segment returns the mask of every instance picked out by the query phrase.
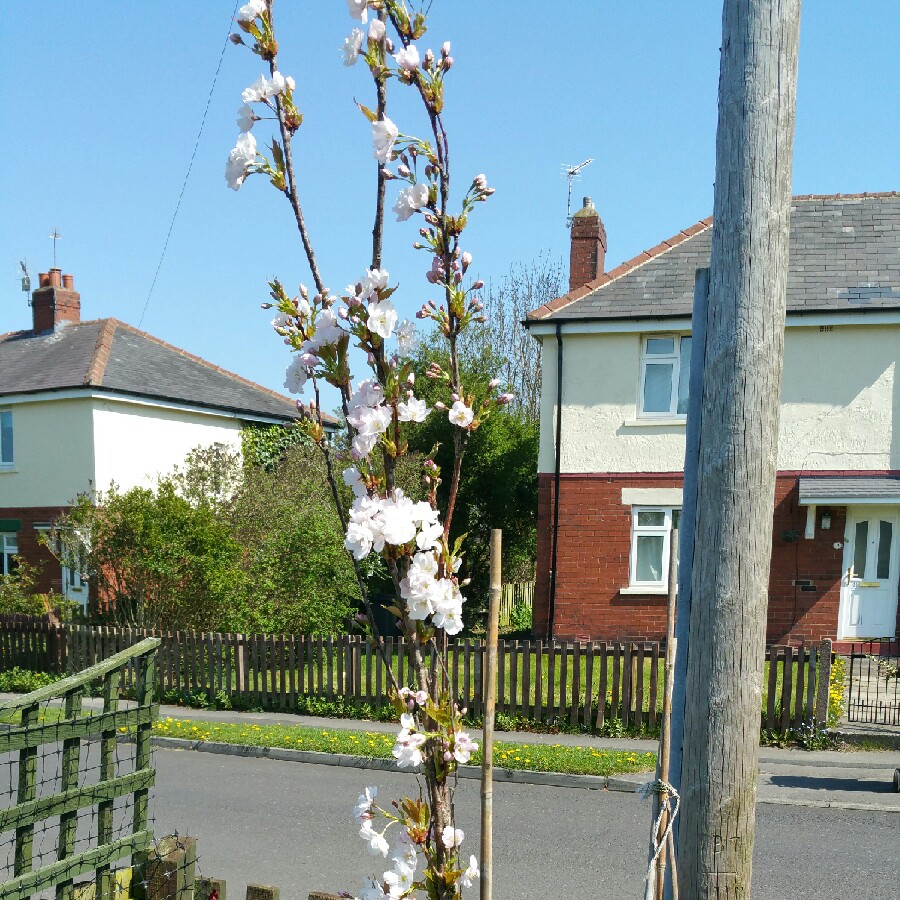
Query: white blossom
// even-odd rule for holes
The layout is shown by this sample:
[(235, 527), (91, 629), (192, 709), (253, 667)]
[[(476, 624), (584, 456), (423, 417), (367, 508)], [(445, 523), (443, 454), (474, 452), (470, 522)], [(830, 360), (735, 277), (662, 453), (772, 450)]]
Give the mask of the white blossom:
[(285, 83), (288, 90), (292, 92), (295, 90), (296, 84), (294, 78), (291, 76), (287, 76), (285, 79)]
[(368, 492), (360, 473), (356, 467), (350, 466), (344, 470), (342, 474), (344, 483), (351, 488), (356, 497), (366, 496)]
[(367, 786), (363, 794), (359, 795), (357, 806), (354, 809), (354, 816), (358, 822), (362, 825), (364, 821), (373, 819), (374, 804), (377, 794), (377, 786)]
[(235, 19), (239, 22), (249, 23), (262, 16), (266, 11), (266, 5), (265, 0), (249, 0), (249, 2), (239, 8)]
[(242, 99), (245, 104), (263, 101), (283, 92), (286, 86), (286, 82), (284, 77), (279, 71), (275, 71), (271, 78), (266, 78), (265, 75), (260, 75), (258, 79), (242, 92)]
[(425, 399), (423, 399), (412, 397), (405, 401), (400, 401), (397, 406), (399, 422), (415, 422), (420, 423), (425, 421), (429, 412)]
[(480, 878), (480, 869), (476, 857), (471, 855), (468, 867), (460, 877), (459, 884), (465, 888), (471, 888), (475, 879)]
[(401, 323), (397, 331), (398, 349), (400, 357), (409, 357), (418, 347), (420, 342), (418, 337), (415, 323), (405, 319)]
[(464, 833), (461, 829), (457, 829), (450, 825), (446, 825), (442, 831), (441, 837), (444, 847), (448, 849), (452, 849), (460, 846), (464, 839)]
[(417, 49), (414, 44), (410, 44), (409, 46), (399, 51), (394, 57), (400, 69), (409, 72), (414, 71), (420, 65), (420, 57)]
[(367, 841), (369, 845), (369, 852), (373, 855), (382, 854), (385, 858), (390, 848), (388, 843), (384, 836), (384, 832), (378, 832), (373, 829), (371, 819), (364, 819), (359, 832), (360, 837)]
[(370, 304), (367, 324), (368, 330), (386, 340), (391, 337), (399, 317), (397, 312), (390, 300), (386, 299), (379, 302)]
[(384, 165), (390, 161), (394, 145), (399, 134), (399, 130), (392, 120), (385, 116), (385, 117), (372, 123), (373, 132), (374, 158)]
[(429, 197), (429, 189), (427, 184), (418, 183), (401, 189), (393, 208), (398, 222), (408, 220), (416, 210), (427, 204)]
[(363, 298), (370, 298), (373, 293), (377, 291), (383, 290), (387, 287), (389, 279), (389, 272), (385, 269), (368, 269), (365, 275), (361, 280)]
[(278, 312), (271, 321), (271, 325), (276, 329), (280, 328), (282, 329), (291, 327), (294, 323), (294, 318), (286, 313)]
[(375, 17), (369, 25), (368, 32), (368, 39), (378, 43), (385, 39), (384, 38), (386, 33), (385, 23)]
[(316, 319), (312, 336), (303, 342), (301, 346), (301, 351), (315, 353), (325, 346), (336, 343), (343, 333), (336, 315), (331, 309), (324, 309)]
[(351, 66), (355, 64), (364, 40), (364, 34), (360, 28), (354, 28), (344, 40), (341, 48), (343, 55), (343, 64), (346, 66)]
[(453, 404), (449, 412), (449, 422), (460, 427), (468, 427), (472, 422), (474, 418), (473, 410), (469, 407), (461, 400), (457, 400)]
[(363, 23), (367, 22), (368, 17), (367, 0), (347, 0), (348, 11), (351, 16)]
[(412, 733), (404, 729), (399, 732), (391, 754), (397, 759), (398, 768), (413, 767), (419, 766), (423, 760), (421, 748), (426, 741), (425, 735), (418, 733)]
[(242, 104), (242, 106), (238, 109), (236, 122), (241, 132), (248, 132), (252, 129), (254, 124), (257, 119), (251, 107), (246, 104)]
[(226, 165), (225, 178), (229, 187), (236, 191), (239, 190), (248, 173), (250, 167), (256, 159), (257, 151), (256, 139), (249, 131), (238, 135), (235, 147), (230, 152)]
[(297, 394), (301, 394), (308, 377), (308, 370), (298, 356), (294, 356), (286, 371), (284, 386), (290, 393)]
[(464, 764), (470, 761), (471, 753), (478, 749), (478, 744), (472, 740), (467, 732), (463, 731), (457, 731), (454, 736), (453, 755), (457, 763)]

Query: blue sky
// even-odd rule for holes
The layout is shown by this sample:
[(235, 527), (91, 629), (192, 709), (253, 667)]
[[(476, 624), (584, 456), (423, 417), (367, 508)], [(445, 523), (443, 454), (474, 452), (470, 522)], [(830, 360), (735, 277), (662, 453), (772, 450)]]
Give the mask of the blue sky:
[[(448, 78), (448, 121), (457, 189), (483, 171), (498, 192), (479, 212), (466, 241), (481, 277), (494, 278), (542, 253), (567, 258), (566, 187), (560, 165), (594, 157), (573, 195), (592, 195), (609, 235), (608, 268), (711, 213), (721, 2), (493, 2), (434, 0), (426, 47), (451, 39), (456, 63)], [(59, 265), (75, 276), (84, 318), (113, 316), (138, 325), (186, 170), (228, 26), (234, 0), (205, 0), (188, 4), (102, 0), (89, 5), (36, 0), (12, 18), (7, 0), (0, 28), (8, 157), (0, 178), (3, 214), (0, 220), (0, 331), (29, 327), (30, 314), (18, 282), (18, 259), (26, 259), (33, 276), (52, 265), (51, 229), (60, 229)], [(280, 389), (287, 358), (258, 304), (266, 299), (266, 280), (276, 274), (290, 287), (309, 279), (288, 206), (259, 175), (236, 194), (225, 187), (224, 162), (237, 134), (234, 118), (242, 90), (263, 71), (260, 59), (229, 44), (171, 242), (142, 326), (159, 337), (270, 387)], [(795, 193), (879, 191), (898, 188), (900, 103), (900, 2), (896, 0), (806, 2), (802, 21), (794, 175)], [(295, 142), (305, 211), (327, 283), (338, 291), (364, 271), (370, 253), (373, 171), (369, 128), (352, 101), (371, 102), (371, 82), (362, 64), (349, 70), (341, 65), (338, 47), (352, 25), (343, 0), (277, 0), (282, 71), (295, 77), (305, 122)], [(428, 260), (409, 249), (417, 230), (414, 221), (389, 226), (384, 264), (401, 287), (394, 299), (408, 317), (431, 295), (423, 276)], [(425, 134), (425, 122), (395, 83), (389, 112), (404, 132)]]

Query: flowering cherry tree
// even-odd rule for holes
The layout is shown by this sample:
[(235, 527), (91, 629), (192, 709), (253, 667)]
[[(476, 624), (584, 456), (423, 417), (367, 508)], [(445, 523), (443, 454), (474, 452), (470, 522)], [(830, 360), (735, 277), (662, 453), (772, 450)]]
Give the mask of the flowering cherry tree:
[[(474, 396), (461, 381), (457, 346), (462, 332), (485, 321), (478, 293), (484, 285), (466, 275), (473, 259), (460, 243), (471, 213), (493, 193), (484, 175), (474, 176), (452, 206), (449, 138), (443, 116), (446, 78), (454, 63), (449, 41), (436, 52), (418, 46), (427, 31), (426, 1), (412, 11), (403, 0), (344, 0), (355, 24), (339, 49), (344, 65), (365, 64), (373, 81), (374, 108), (357, 105), (370, 124), (376, 175), (372, 254), (343, 291), (330, 290), (322, 276), (304, 218), (295, 176), (292, 145), (302, 124), (296, 82), (280, 71), (271, 0), (251, 0), (238, 11), (234, 43), (248, 46), (268, 67), (243, 93), (237, 120), (239, 135), (226, 163), (226, 183), (237, 191), (251, 174), (263, 174), (290, 203), (314, 283), (292, 296), (278, 279), (270, 282), (274, 329), (292, 352), (284, 383), (288, 392), (311, 397), (297, 402), (304, 426), (325, 455), (330, 484), (367, 613), (367, 631), (387, 666), (401, 725), (393, 751), (398, 767), (417, 769), (421, 782), (417, 798), (402, 798), (380, 806), (375, 787), (367, 787), (354, 811), (360, 834), (373, 855), (392, 860), (390, 869), (366, 881), (360, 899), (413, 897), (420, 891), (433, 900), (456, 898), (480, 875), (476, 858), (463, 849), (464, 835), (454, 818), (455, 771), (478, 748), (462, 727), (460, 706), (451, 695), (446, 665), (448, 636), (461, 631), (465, 581), (460, 579), (463, 545), (449, 537), (467, 439), (493, 410), (513, 399), (492, 380), (487, 396)], [(417, 394), (410, 356), (417, 346), (415, 325), (398, 317), (389, 274), (382, 261), (382, 236), (389, 183), (396, 221), (420, 223), (414, 248), (430, 257), (424, 279), (440, 297), (423, 303), (416, 317), (431, 321), (446, 341), (450, 366), (430, 365), (426, 376), (441, 384), (446, 397), (431, 408)], [(408, 453), (407, 429), (431, 415), (446, 415), (455, 428), (452, 470), (444, 474), (429, 456), (420, 462), (425, 499), (411, 499), (394, 483), (398, 460)], [(380, 555), (389, 570), (397, 597), (392, 608), (405, 633), (414, 685), (398, 684), (372, 614), (363, 563), (372, 554)], [(319, 389), (323, 381), (339, 391), (352, 459), (341, 471), (325, 439)], [(405, 132), (387, 116), (387, 87), (392, 82), (419, 95), (427, 127), (426, 138)], [(260, 120), (273, 121), (275, 133), (263, 154), (253, 132)], [(436, 489), (443, 478), (450, 478), (447, 507), (439, 510)], [(348, 513), (342, 507), (338, 479), (351, 489), (354, 499)], [(352, 359), (366, 360), (366, 377), (355, 377), (350, 368)]]

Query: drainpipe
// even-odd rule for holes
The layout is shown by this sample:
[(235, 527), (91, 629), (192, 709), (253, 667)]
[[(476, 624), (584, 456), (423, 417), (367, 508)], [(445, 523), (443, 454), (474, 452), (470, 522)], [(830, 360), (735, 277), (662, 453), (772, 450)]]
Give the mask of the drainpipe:
[(548, 621), (548, 638), (553, 639), (553, 626), (555, 614), (555, 606), (557, 579), (557, 565), (559, 530), (560, 467), (561, 445), (562, 388), (563, 380), (563, 345), (561, 333), (561, 323), (557, 322), (556, 326), (557, 356), (557, 382), (555, 452), (554, 497), (551, 573), (550, 582)]

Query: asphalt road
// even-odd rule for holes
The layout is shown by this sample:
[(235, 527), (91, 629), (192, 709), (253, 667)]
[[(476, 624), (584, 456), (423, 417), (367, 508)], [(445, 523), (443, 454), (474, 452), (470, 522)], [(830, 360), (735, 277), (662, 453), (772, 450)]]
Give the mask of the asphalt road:
[[(382, 798), (415, 791), (415, 779), (410, 775), (157, 749), (158, 782), (152, 807), (157, 835), (175, 831), (197, 837), (201, 873), (227, 879), (230, 900), (242, 900), (247, 881), (279, 885), (283, 900), (305, 900), (309, 889), (358, 890), (366, 874), (380, 873), (385, 868), (368, 854), (352, 823), (351, 810), (364, 784), (378, 784)], [(649, 826), (649, 806), (630, 794), (511, 784), (495, 785), (495, 897), (499, 900), (532, 900), (536, 898), (640, 898)], [(900, 813), (763, 805), (758, 807), (753, 900), (840, 900), (860, 896), (870, 900), (896, 900), (900, 895)], [(457, 799), (459, 823), (467, 830), (465, 846), (478, 855), (478, 784), (461, 780)]]

